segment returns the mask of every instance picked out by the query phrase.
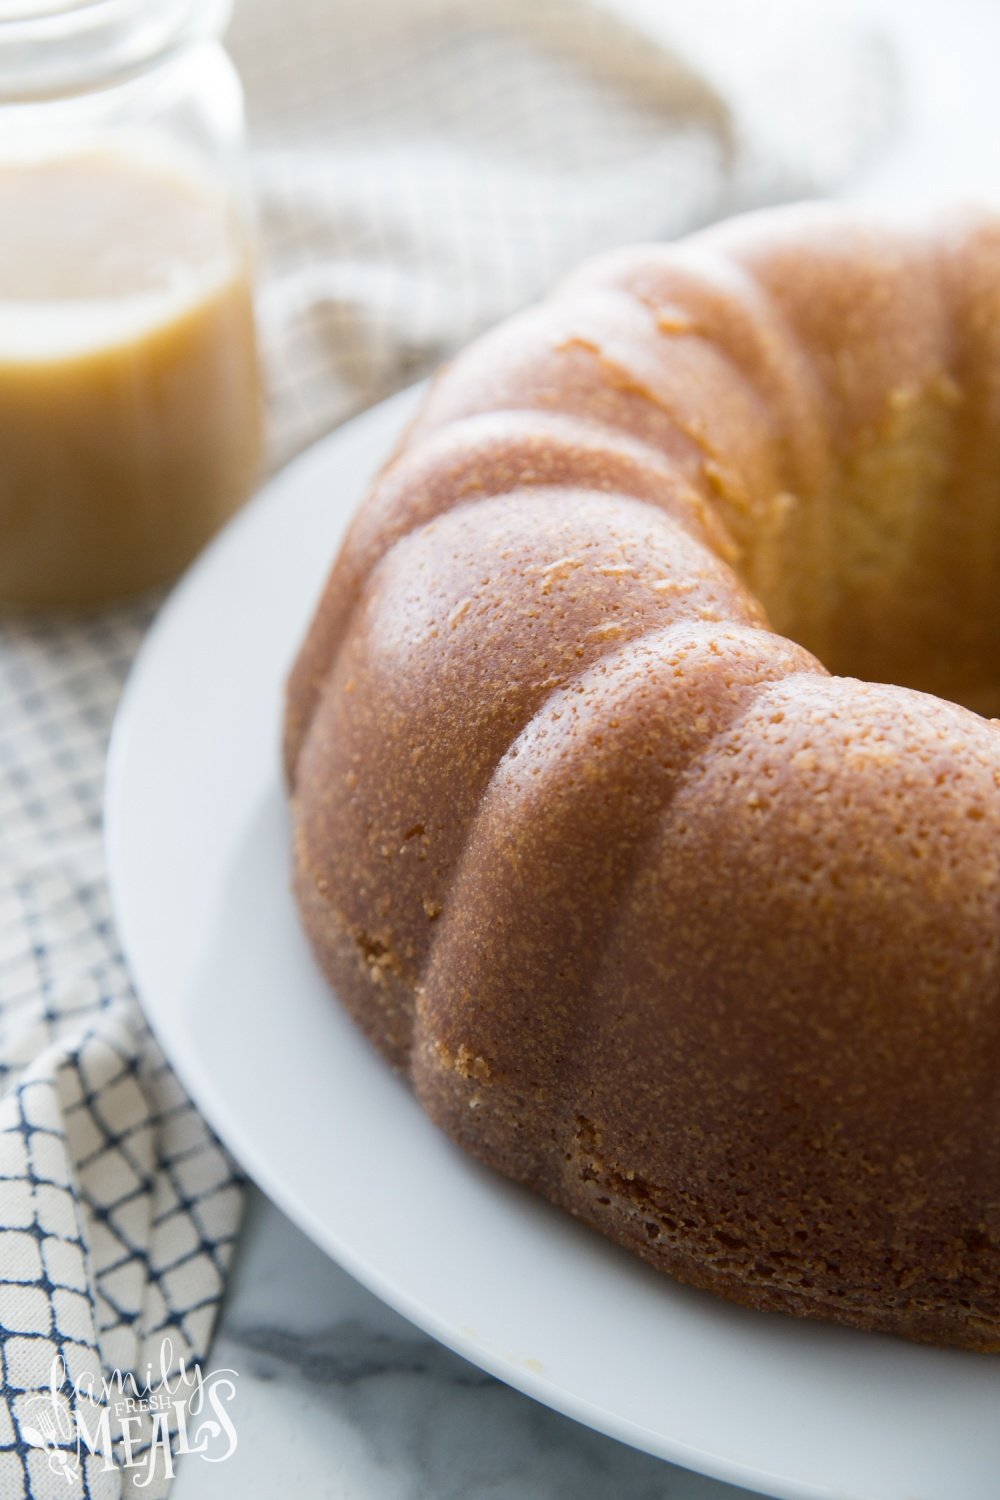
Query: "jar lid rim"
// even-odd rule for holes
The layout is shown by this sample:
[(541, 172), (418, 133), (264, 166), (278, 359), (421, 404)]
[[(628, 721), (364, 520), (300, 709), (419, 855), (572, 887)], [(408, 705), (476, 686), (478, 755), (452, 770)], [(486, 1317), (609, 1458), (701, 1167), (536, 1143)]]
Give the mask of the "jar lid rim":
[(0, 0), (0, 102), (28, 100), (95, 86), (144, 67), (188, 42), (222, 35), (230, 18), (233, 0)]

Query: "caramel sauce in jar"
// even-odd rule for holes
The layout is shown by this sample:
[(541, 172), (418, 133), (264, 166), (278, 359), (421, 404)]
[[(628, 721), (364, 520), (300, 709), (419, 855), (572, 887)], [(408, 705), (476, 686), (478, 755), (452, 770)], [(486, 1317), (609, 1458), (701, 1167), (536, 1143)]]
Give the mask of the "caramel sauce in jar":
[(261, 391), (254, 327), (250, 260), (243, 223), (224, 187), (180, 151), (96, 142), (59, 155), (0, 159), (0, 603), (7, 605), (85, 605), (139, 591), (172, 579), (249, 494), (257, 474), (261, 442)]

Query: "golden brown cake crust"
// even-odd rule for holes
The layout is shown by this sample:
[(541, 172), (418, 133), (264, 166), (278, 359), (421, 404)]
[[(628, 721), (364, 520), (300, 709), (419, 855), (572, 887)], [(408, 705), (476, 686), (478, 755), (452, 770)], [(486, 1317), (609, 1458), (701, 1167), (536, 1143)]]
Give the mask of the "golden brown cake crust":
[(828, 208), (755, 214), (674, 245), (621, 251), (587, 265), (549, 299), (482, 338), (438, 376), (401, 448), (358, 511), (289, 682), (286, 755), (294, 811), (296, 900), (322, 969), (367, 1034), (410, 1079), (423, 1106), (462, 1145), (680, 1279), (746, 1304), (984, 1350), (1000, 1349), (1000, 725), (983, 715), (1000, 712), (1000, 222), (965, 214), (933, 227), (878, 222)]

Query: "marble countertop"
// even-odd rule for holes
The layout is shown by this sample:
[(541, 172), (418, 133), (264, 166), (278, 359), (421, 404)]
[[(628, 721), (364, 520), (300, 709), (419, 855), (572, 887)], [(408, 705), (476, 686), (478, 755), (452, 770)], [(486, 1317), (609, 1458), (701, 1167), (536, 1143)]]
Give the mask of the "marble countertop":
[[(295, 1495), (342, 1500), (620, 1500), (723, 1500), (746, 1493), (646, 1456), (588, 1430), (511, 1390), (441, 1347), (377, 1300), (316, 1248), (256, 1191), (250, 1197), (245, 1234), (206, 1371), (227, 1366), (239, 1372), (233, 1414), (239, 1445), (223, 1465), (187, 1461), (179, 1470), (172, 1500), (249, 1500)], [(872, 0), (899, 45), (904, 117), (896, 142), (853, 187), (851, 196), (873, 202), (1000, 196), (1000, 92), (996, 84), (996, 60), (1000, 53), (1000, 6), (978, 0)]]
[(307, 1496), (316, 1500), (605, 1500), (728, 1500), (745, 1492), (673, 1467), (589, 1430), (510, 1389), (436, 1343), (374, 1297), (316, 1248), (261, 1193), (251, 1192), (245, 1234), (205, 1373), (225, 1367), (238, 1371), (232, 1413), (238, 1447), (216, 1467), (188, 1458), (180, 1467), (170, 1500), (254, 1500), (258, 1497)]

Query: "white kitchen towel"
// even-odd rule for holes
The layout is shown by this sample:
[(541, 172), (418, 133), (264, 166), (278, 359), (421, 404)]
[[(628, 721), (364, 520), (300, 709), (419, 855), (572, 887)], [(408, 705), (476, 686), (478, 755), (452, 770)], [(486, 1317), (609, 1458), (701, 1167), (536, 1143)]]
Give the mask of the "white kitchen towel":
[(480, 329), (540, 293), (578, 259), (622, 241), (671, 237), (720, 216), (770, 201), (821, 194), (866, 163), (891, 127), (896, 99), (890, 51), (842, 0), (828, 7), (814, 0), (377, 0), (239, 0), (230, 45), (247, 87), (262, 238), (261, 317), (270, 376), (275, 461), (281, 461), (340, 419), (417, 377)]
[[(883, 43), (847, 11), (789, 0), (381, 0), (239, 0), (231, 45), (247, 85), (261, 241), (260, 318), (268, 371), (272, 462), (280, 461), (348, 414), (422, 373), (481, 327), (537, 293), (583, 255), (622, 240), (674, 235), (720, 214), (773, 199), (823, 192), (866, 161), (892, 121), (892, 61)], [(116, 1464), (77, 1449), (74, 1410), (92, 1433), (122, 1376), (155, 1383), (160, 1363), (203, 1361), (239, 1222), (239, 1179), (162, 1060), (131, 989), (109, 909), (101, 841), (101, 792), (107, 738), (120, 687), (153, 609), (149, 601), (71, 621), (8, 620), (0, 629), (0, 1381), (0, 1499), (165, 1494), (167, 1462)], [(54, 1358), (66, 1379), (49, 1392)], [(147, 1423), (132, 1458), (151, 1438)]]

